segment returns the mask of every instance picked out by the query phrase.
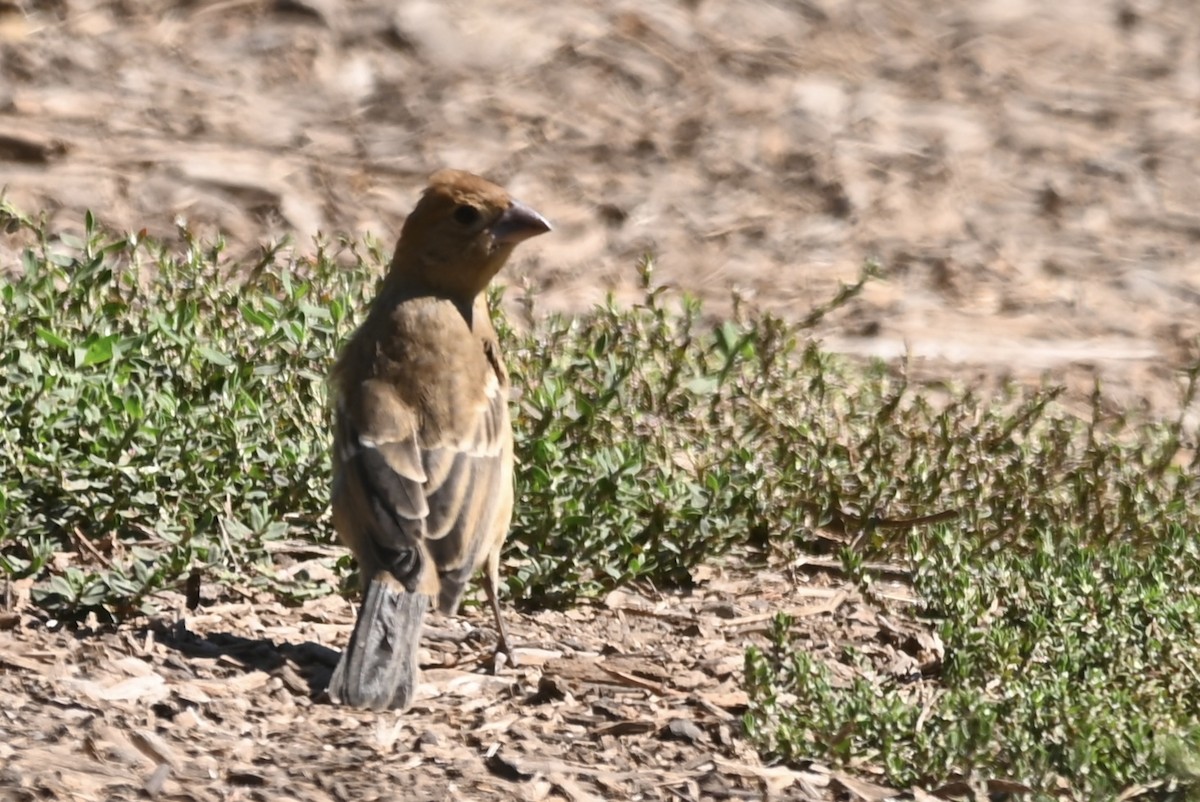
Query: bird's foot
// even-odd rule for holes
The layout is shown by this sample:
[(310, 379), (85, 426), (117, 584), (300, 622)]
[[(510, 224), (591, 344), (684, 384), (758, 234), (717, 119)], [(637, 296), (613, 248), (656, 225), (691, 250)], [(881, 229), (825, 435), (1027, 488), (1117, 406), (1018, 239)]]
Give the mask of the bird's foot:
[(507, 639), (501, 637), (496, 644), (495, 648), (481, 661), (481, 665), (491, 674), (499, 674), (505, 667), (516, 667), (518, 663), (513, 646), (508, 643)]
[(483, 660), (481, 664), (490, 674), (497, 675), (501, 673), (506, 667), (515, 667), (518, 665), (513, 653), (499, 647), (493, 651)]

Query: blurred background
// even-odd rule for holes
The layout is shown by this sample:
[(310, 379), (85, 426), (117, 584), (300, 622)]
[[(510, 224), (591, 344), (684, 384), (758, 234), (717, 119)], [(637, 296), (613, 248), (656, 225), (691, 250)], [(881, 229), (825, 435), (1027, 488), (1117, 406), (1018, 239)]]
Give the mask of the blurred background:
[[(579, 309), (613, 293), (624, 302), (638, 299), (636, 261), (648, 250), (658, 256), (656, 279), (701, 295), (714, 315), (729, 311), (731, 291), (753, 306), (798, 319), (877, 257), (886, 275), (816, 330), (835, 350), (894, 359), (909, 349), (919, 376), (1066, 381), (1083, 398), (1098, 374), (1115, 398), (1170, 409), (1181, 369), (1194, 362), (1200, 292), (1200, 19), (1192, 0), (740, 0), (537, 1), (201, 0), (177, 3), (2, 0), (0, 4), (0, 186), (18, 209), (49, 215), (55, 230), (79, 231), (87, 208), (105, 225), (175, 240), (177, 218), (203, 236), (224, 232), (232, 259), (258, 252), (258, 243), (291, 234), (298, 254), (312, 253), (314, 235), (374, 235), (389, 247), (429, 173), (447, 165), (484, 173), (551, 218), (557, 230), (524, 250), (508, 274), (511, 303), (534, 291), (538, 311)], [(15, 266), (16, 245), (0, 245), (4, 270)]]

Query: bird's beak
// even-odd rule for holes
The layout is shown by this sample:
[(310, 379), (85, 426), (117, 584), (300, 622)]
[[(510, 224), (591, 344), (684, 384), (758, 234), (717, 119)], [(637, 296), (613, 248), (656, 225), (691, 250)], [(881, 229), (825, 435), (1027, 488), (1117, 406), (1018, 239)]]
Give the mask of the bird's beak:
[(530, 238), (550, 231), (552, 227), (539, 213), (522, 203), (514, 200), (498, 219), (492, 224), (491, 229), (494, 239), (499, 244), (516, 244)]

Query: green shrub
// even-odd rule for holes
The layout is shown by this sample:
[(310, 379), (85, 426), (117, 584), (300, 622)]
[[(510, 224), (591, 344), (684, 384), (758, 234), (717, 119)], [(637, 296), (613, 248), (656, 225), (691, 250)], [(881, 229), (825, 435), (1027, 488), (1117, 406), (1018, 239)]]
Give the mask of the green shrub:
[[(896, 558), (911, 566), (924, 618), (943, 643), (945, 660), (937, 675), (902, 684), (850, 647), (817, 654), (780, 618), (766, 647), (748, 649), (746, 671), (752, 701), (746, 727), (766, 754), (787, 761), (815, 758), (877, 770), (895, 784), (928, 787), (958, 776), (1017, 779), (1050, 794), (1067, 789), (1070, 799), (1108, 799), (1137, 784), (1179, 777), (1187, 789), (1187, 734), (1200, 724), (1200, 551), (1200, 489), (1194, 460), (1181, 453), (1182, 420), (1133, 422), (1103, 415), (1098, 393), (1090, 420), (1081, 422), (1049, 404), (1045, 394), (1011, 404), (980, 401), (967, 391), (934, 408), (918, 398), (894, 406), (878, 453), (897, 455), (878, 470), (892, 479), (896, 496), (918, 498), (932, 491), (930, 476), (960, 512), (957, 522), (908, 532)], [(848, 409), (879, 403), (858, 386), (842, 391)], [(831, 664), (841, 662), (855, 679), (848, 686), (832, 682)], [(922, 450), (937, 463), (916, 465), (910, 455)]]
[[(351, 328), (364, 288), (362, 281), (328, 268), (322, 272), (320, 286), (268, 252), (252, 286), (219, 269), (220, 243), (207, 250), (192, 242), (178, 255), (132, 237), (115, 240), (96, 230), (89, 217), (83, 241), (65, 236), (26, 251), (19, 271), (0, 286), (0, 400), (6, 412), (0, 435), (6, 470), (0, 484), (0, 564), (7, 574), (41, 576), (35, 598), (49, 610), (72, 617), (93, 609), (113, 618), (145, 608), (155, 590), (173, 584), (194, 566), (210, 566), (219, 573), (269, 563), (263, 542), (297, 534), (324, 538), (323, 501), (328, 485), (324, 376), (335, 345)], [(56, 552), (73, 552), (70, 561), (53, 560)]]

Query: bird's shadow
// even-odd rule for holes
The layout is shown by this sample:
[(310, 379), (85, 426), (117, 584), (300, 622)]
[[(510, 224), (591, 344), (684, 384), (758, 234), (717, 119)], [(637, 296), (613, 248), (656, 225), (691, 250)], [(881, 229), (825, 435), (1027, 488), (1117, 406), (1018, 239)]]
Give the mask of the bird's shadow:
[(199, 634), (188, 629), (181, 619), (172, 623), (156, 622), (141, 629), (142, 636), (151, 631), (157, 642), (185, 657), (223, 660), (221, 664), (248, 672), (259, 671), (281, 678), (286, 686), (296, 693), (306, 693), (314, 700), (323, 699), (333, 671), (340, 657), (339, 651), (311, 641), (296, 644), (280, 643), (268, 638), (249, 638), (225, 632)]

